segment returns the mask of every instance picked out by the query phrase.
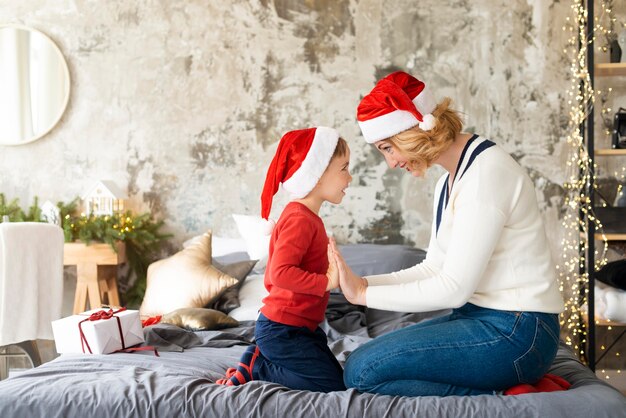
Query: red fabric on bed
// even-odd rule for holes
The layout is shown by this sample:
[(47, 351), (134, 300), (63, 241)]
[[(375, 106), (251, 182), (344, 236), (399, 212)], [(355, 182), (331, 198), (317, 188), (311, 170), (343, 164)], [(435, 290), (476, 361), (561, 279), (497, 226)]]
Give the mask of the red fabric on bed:
[(532, 385), (528, 384), (522, 384), (514, 386), (504, 391), (504, 395), (516, 395), (528, 393), (549, 392), (568, 390), (571, 384), (564, 379), (558, 376), (550, 374), (545, 374), (539, 381)]

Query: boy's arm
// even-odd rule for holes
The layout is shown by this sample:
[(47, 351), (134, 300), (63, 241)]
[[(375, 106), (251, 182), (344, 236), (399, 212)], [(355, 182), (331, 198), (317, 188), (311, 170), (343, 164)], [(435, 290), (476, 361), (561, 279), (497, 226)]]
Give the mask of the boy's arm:
[(281, 227), (278, 237), (274, 243), (271, 264), (268, 272), (271, 283), (276, 286), (294, 292), (319, 296), (324, 296), (328, 284), (328, 277), (324, 274), (308, 272), (299, 267), (305, 254), (308, 252), (315, 233), (315, 228), (304, 216), (292, 215)]

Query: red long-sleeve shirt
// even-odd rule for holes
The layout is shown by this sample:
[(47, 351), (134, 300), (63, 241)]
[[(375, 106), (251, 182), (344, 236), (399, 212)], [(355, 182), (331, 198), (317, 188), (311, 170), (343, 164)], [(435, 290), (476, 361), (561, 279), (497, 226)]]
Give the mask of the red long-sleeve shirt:
[(292, 326), (305, 326), (314, 331), (323, 320), (329, 297), (329, 293), (326, 289), (328, 282), (326, 274), (328, 267), (327, 247), (328, 238), (321, 218), (301, 203), (290, 202), (283, 211), (274, 229), (270, 240), (269, 253), (264, 282), (269, 294), (263, 301), (264, 305), (260, 311), (270, 320)]

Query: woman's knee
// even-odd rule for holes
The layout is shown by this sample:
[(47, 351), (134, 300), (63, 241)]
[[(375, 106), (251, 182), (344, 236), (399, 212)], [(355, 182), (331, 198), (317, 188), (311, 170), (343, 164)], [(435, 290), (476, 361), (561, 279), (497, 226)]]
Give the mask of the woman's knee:
[(357, 374), (354, 369), (357, 364), (355, 361), (351, 360), (353, 356), (349, 356), (344, 365), (343, 380), (346, 388), (355, 388), (356, 384), (355, 377)]
[(366, 369), (369, 363), (360, 352), (354, 351), (348, 358), (344, 366), (344, 371), (343, 378), (346, 388), (353, 388), (362, 391), (366, 391), (369, 385), (366, 380)]

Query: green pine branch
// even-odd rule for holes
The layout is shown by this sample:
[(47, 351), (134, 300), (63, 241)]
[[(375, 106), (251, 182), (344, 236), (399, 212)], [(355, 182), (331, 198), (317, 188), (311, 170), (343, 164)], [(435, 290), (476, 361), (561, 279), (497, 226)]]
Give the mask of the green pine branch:
[(7, 215), (10, 222), (43, 222), (37, 196), (34, 198), (33, 203), (26, 212), (20, 207), (18, 197), (9, 202), (8, 203), (4, 194), (0, 192), (0, 222)]
[(63, 217), (63, 228), (66, 233), (66, 241), (74, 241), (78, 240), (88, 244), (93, 241), (108, 243), (113, 249), (117, 250), (116, 242), (121, 241), (125, 243), (126, 256), (130, 275), (135, 277), (134, 285), (124, 294), (125, 305), (129, 307), (139, 307), (145, 292), (148, 266), (160, 257), (160, 252), (165, 242), (172, 235), (161, 232), (164, 222), (154, 220), (150, 213), (135, 215), (130, 211), (112, 215), (113, 216), (97, 216), (67, 215)]
[[(85, 216), (80, 214), (78, 208), (80, 199), (76, 198), (69, 203), (57, 202), (62, 222), (61, 226), (64, 232), (65, 242), (81, 241), (87, 244), (94, 242), (101, 242), (109, 244), (117, 252), (117, 242), (121, 241), (125, 242), (126, 252), (130, 275), (135, 277), (134, 285), (123, 296), (128, 307), (138, 307), (142, 300), (145, 292), (147, 271), (149, 265), (160, 257), (160, 252), (165, 242), (172, 235), (161, 232), (164, 221), (156, 221), (150, 213), (135, 215), (130, 211), (115, 214), (111, 216)], [(33, 203), (26, 212), (19, 207), (19, 199), (8, 201), (3, 193), (0, 193), (0, 221), (5, 214), (11, 222), (44, 222), (37, 197), (34, 198)]]

